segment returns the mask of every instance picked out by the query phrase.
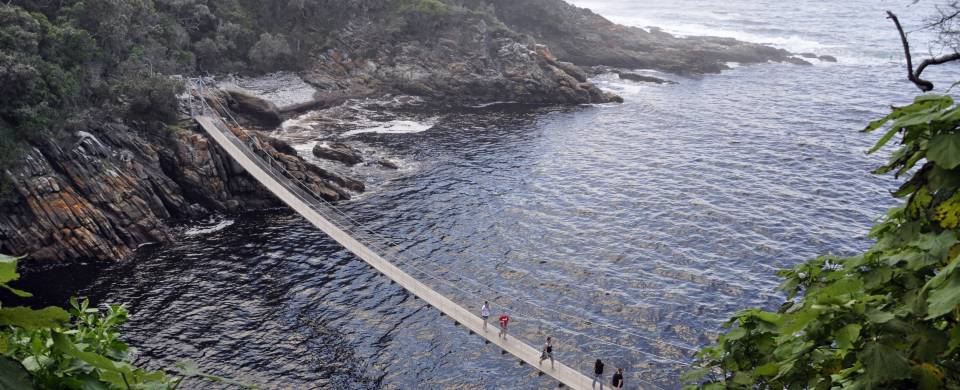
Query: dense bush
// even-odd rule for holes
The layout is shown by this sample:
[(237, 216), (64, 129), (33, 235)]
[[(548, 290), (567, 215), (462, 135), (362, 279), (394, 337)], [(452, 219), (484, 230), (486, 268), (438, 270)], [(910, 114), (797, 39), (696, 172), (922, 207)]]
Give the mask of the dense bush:
[(867, 126), (866, 132), (888, 127), (871, 152), (876, 152), (898, 135), (901, 142), (888, 163), (874, 172), (911, 176), (893, 195), (906, 201), (893, 209), (869, 233), (876, 242), (865, 254), (846, 258), (823, 256), (781, 273), (789, 300), (777, 313), (753, 309), (736, 314), (726, 325), (731, 329), (719, 338), (718, 345), (700, 352), (706, 367), (689, 375), (692, 384), (706, 380), (705, 388), (850, 388), (904, 388), (935, 389), (960, 387), (960, 130), (960, 107), (948, 96), (924, 95), (908, 106), (894, 109), (890, 115)]
[(293, 61), (294, 54), (286, 38), (283, 34), (262, 33), (259, 39), (249, 51), (248, 57), (252, 65), (258, 70), (266, 72), (271, 70), (285, 68)]

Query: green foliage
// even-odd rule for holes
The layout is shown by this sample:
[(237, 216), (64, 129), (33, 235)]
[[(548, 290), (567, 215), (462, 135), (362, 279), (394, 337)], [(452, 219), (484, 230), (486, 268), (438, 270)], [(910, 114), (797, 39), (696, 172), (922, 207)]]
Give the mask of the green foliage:
[(274, 69), (281, 69), (285, 67), (294, 60), (293, 51), (283, 34), (277, 34), (263, 33), (258, 40), (250, 50), (248, 54), (249, 59), (255, 68), (262, 71), (268, 71)]
[[(245, 387), (250, 387), (227, 379), (200, 372), (192, 361), (178, 364), (172, 375), (162, 371), (152, 371), (139, 368), (131, 363), (133, 350), (121, 340), (118, 329), (128, 318), (128, 311), (120, 305), (109, 305), (103, 310), (90, 306), (88, 301), (71, 298), (69, 312), (56, 306), (38, 310), (22, 307), (9, 308), (0, 306), (0, 389), (31, 389), (35, 388), (54, 389), (177, 389), (184, 377), (195, 377)], [(16, 268), (18, 259), (0, 254), (0, 286), (15, 291), (6, 284), (19, 278)]]
[(726, 325), (730, 330), (719, 338), (717, 345), (703, 349), (699, 355), (704, 367), (687, 375), (688, 389), (701, 384), (731, 388), (908, 388), (931, 389), (960, 387), (960, 234), (958, 223), (960, 208), (960, 108), (949, 96), (923, 95), (906, 107), (895, 108), (890, 115), (871, 123), (864, 131), (886, 130), (870, 153), (878, 151), (899, 135), (899, 147), (892, 154), (888, 163), (875, 170), (877, 174), (911, 175), (893, 194), (905, 203), (890, 210), (869, 232), (875, 243), (864, 255), (846, 258), (824, 256), (779, 273), (785, 280), (782, 287), (790, 300), (777, 313), (753, 309), (737, 313)]

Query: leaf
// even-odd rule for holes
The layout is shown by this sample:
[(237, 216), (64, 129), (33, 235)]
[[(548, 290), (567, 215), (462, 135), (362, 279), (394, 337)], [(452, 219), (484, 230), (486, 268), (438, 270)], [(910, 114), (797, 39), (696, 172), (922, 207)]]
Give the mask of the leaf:
[(960, 305), (960, 274), (954, 272), (945, 284), (930, 291), (927, 301), (928, 305), (926, 319), (931, 319), (939, 317), (952, 311), (958, 305)]
[(747, 330), (741, 327), (738, 327), (733, 329), (723, 337), (723, 341), (735, 341), (741, 339), (747, 335)]
[(930, 279), (923, 288), (923, 290), (929, 290), (935, 288), (939, 286), (949, 277), (953, 274), (960, 265), (960, 256), (955, 256), (954, 259), (941, 269), (939, 271), (936, 276)]
[(875, 385), (883, 384), (890, 381), (909, 377), (911, 373), (911, 369), (908, 360), (902, 355), (900, 351), (887, 345), (876, 342), (871, 342), (866, 345), (864, 349), (858, 355), (864, 367), (864, 374), (869, 382)]
[(958, 242), (956, 232), (948, 230), (936, 235), (926, 234), (920, 237), (916, 244), (918, 248), (928, 251), (933, 256), (939, 258), (945, 257), (951, 247)]
[(857, 324), (849, 324), (834, 332), (834, 337), (839, 348), (846, 350), (851, 349), (854, 343), (859, 339), (859, 335), (863, 325)]
[(935, 163), (939, 166), (945, 169), (953, 169), (960, 165), (960, 133), (947, 133), (937, 135), (932, 138), (929, 144), (927, 152), (927, 159)]
[(737, 384), (746, 386), (753, 384), (754, 380), (753, 376), (749, 372), (743, 371), (739, 371), (734, 375), (733, 382)]
[(764, 376), (768, 377), (776, 375), (779, 371), (779, 366), (775, 363), (771, 362), (758, 367), (754, 370), (754, 374), (758, 376)]
[(30, 379), (30, 375), (19, 362), (4, 357), (0, 357), (0, 389), (9, 390), (32, 390), (34, 387)]
[(866, 313), (866, 316), (869, 321), (876, 324), (882, 324), (887, 322), (895, 318), (894, 314), (888, 312), (882, 311), (876, 310), (878, 311), (873, 311)]
[(955, 229), (960, 221), (960, 192), (958, 192), (938, 205), (934, 210), (933, 220), (939, 222), (940, 226), (945, 229)]
[(943, 388), (943, 384), (944, 374), (939, 368), (929, 363), (923, 363), (918, 365), (913, 366), (912, 372), (914, 379), (918, 384), (918, 389), (923, 390), (934, 390)]
[(17, 257), (12, 257), (4, 254), (0, 254), (0, 284), (5, 283), (12, 281), (18, 280), (20, 275), (16, 272), (18, 260), (21, 258)]
[(697, 383), (703, 378), (710, 374), (711, 368), (707, 367), (703, 367), (692, 370), (685, 373), (681, 376), (681, 381), (684, 383)]
[(19, 327), (28, 330), (33, 330), (53, 328), (57, 327), (71, 319), (69, 313), (58, 307), (48, 307), (40, 310), (36, 310), (26, 307), (13, 307), (11, 308), (0, 308), (0, 325), (7, 325)]
[(22, 298), (28, 298), (33, 296), (31, 293), (11, 287), (5, 284), (0, 284), (0, 288), (1, 287), (9, 291), (15, 295)]

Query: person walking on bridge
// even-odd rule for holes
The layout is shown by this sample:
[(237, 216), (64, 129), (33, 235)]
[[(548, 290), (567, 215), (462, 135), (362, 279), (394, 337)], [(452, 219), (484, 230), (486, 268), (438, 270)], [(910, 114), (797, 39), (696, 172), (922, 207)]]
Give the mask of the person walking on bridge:
[(544, 345), (540, 359), (541, 366), (544, 360), (548, 358), (551, 360), (551, 368), (554, 368), (554, 360), (552, 352), (552, 337), (548, 336)]
[(604, 368), (604, 363), (598, 358), (595, 363), (594, 368), (594, 374), (593, 381), (591, 387), (595, 387), (596, 383), (599, 382), (600, 384), (600, 390), (604, 389), (603, 388), (603, 381), (602, 377)]
[(485, 300), (481, 308), (481, 316), (483, 320), (483, 327), (484, 331), (486, 330), (488, 319), (490, 315), (490, 308), (488, 302)]
[(614, 389), (622, 389), (624, 385), (623, 370), (623, 368), (617, 368), (617, 372), (613, 375), (612, 379), (612, 383), (611, 383)]
[(500, 328), (499, 337), (505, 337), (510, 319), (510, 318), (506, 313), (502, 313), (499, 317)]

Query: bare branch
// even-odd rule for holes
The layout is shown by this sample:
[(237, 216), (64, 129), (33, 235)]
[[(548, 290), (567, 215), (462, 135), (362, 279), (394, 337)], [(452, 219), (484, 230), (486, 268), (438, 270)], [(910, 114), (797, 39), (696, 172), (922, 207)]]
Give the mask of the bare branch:
[[(917, 73), (914, 73), (909, 45), (906, 35), (896, 15), (889, 10), (887, 11), (888, 19), (892, 19), (900, 35), (904, 51), (907, 64), (908, 75), (908, 79), (916, 85), (922, 92), (927, 92), (933, 89), (934, 85), (930, 82), (919, 78)], [(924, 61), (923, 67), (928, 66), (927, 61)]]
[(953, 61), (960, 60), (960, 53), (955, 52), (955, 53), (944, 55), (939, 57), (929, 58), (922, 61), (918, 66), (915, 72), (916, 76), (918, 77), (928, 65), (937, 65)]

